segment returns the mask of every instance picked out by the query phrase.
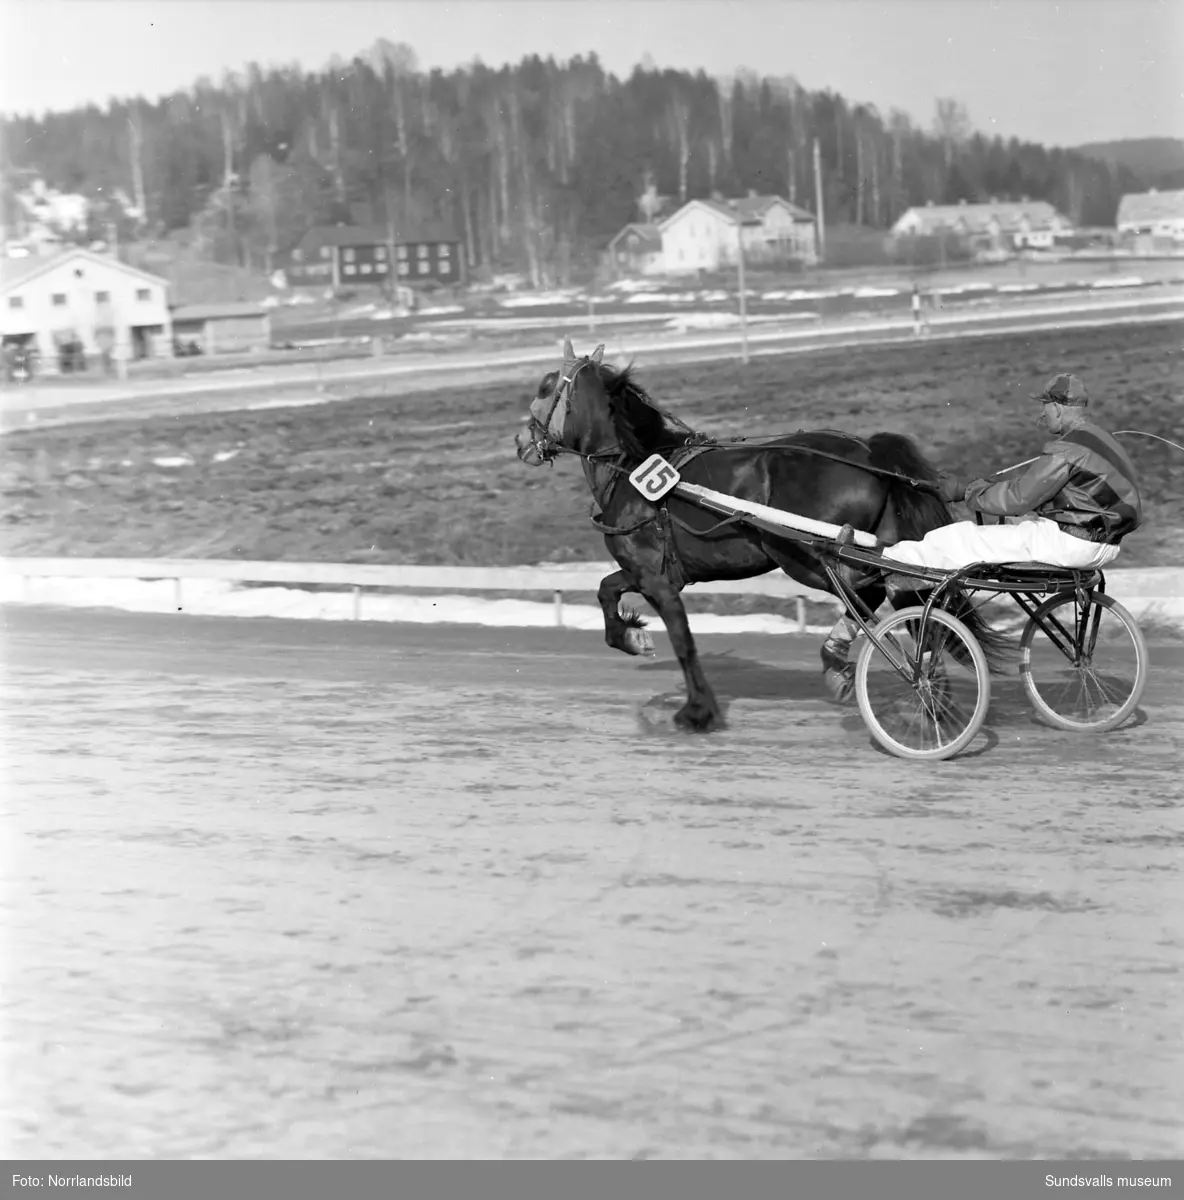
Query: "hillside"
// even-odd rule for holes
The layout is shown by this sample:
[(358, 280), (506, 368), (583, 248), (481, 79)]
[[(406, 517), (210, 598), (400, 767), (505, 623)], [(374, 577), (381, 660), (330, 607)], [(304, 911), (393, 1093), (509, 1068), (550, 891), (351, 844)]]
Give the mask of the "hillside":
[(155, 102), (141, 99), (0, 121), (6, 179), (32, 171), (51, 187), (97, 199), (123, 194), (133, 199), (141, 236), (188, 231), (212, 261), (241, 266), (270, 262), (315, 222), (342, 219), (410, 230), (443, 221), (455, 230), (471, 268), (524, 271), (536, 286), (564, 282), (575, 266), (592, 267), (612, 236), (650, 201), (774, 193), (814, 208), (813, 149), (819, 147), (822, 199), (828, 223), (885, 232), (909, 206), (1024, 197), (1049, 201), (1077, 225), (1110, 225), (1122, 194), (1142, 186), (1135, 174), (1083, 155), (978, 133), (958, 100), (941, 97), (927, 126), (830, 90), (808, 91), (788, 76), (762, 78), (748, 72), (726, 81), (687, 71), (637, 69), (623, 80), (606, 71), (594, 55), (562, 62), (530, 56), (512, 67), (422, 71), (411, 48), (381, 42), (322, 73), (250, 65), (218, 86), (206, 81)]
[(1169, 188), (1184, 187), (1184, 138), (1153, 137), (1083, 144), (1074, 148), (1073, 152), (1109, 165), (1128, 169), (1148, 187)]

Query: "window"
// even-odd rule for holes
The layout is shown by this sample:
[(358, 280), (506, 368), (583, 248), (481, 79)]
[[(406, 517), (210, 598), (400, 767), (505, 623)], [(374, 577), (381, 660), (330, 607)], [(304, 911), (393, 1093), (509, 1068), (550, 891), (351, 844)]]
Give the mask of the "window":
[(332, 258), (331, 248), (323, 245), (320, 249), (320, 257), (325, 260)]
[(110, 303), (110, 293), (107, 291), (97, 291), (95, 294), (95, 301), (99, 304)]
[(23, 297), (17, 296), (13, 296), (8, 298), (8, 307), (11, 309), (23, 309), (24, 307)]
[(410, 272), (410, 264), (406, 262), (400, 262), (398, 265), (398, 274), (401, 276), (407, 276)]
[(446, 244), (440, 244), (437, 248), (438, 256), (440, 259), (447, 260), (450, 255), (450, 246)]
[(419, 259), (423, 260), (429, 258), (429, 247), (426, 245), (421, 245), (417, 247), (417, 254)]
[(374, 255), (376, 261), (385, 263), (387, 255), (386, 247), (376, 247)]
[(139, 288), (136, 292), (136, 297), (137, 301), (149, 301), (151, 298), (151, 291), (147, 288)]
[(357, 274), (356, 267), (351, 264), (344, 267), (344, 273), (347, 275), (353, 275)]
[(428, 274), (430, 270), (430, 263), (427, 261), (420, 261), (418, 264), (418, 270), (419, 274)]
[(354, 248), (345, 248), (343, 256), (345, 262), (350, 263), (356, 262), (355, 261), (356, 256)]
[(404, 245), (399, 245), (396, 249), (396, 255), (399, 260), (406, 260), (408, 257), (408, 247)]
[(62, 293), (55, 293), (52, 297), (52, 303), (54, 307), (66, 306), (66, 295)]
[(303, 251), (298, 248), (293, 251), (291, 256), (293, 263), (301, 263), (303, 260)]
[(384, 262), (380, 262), (375, 265), (375, 271), (379, 274), (385, 274), (388, 270), (387, 264)]
[(361, 266), (361, 274), (371, 274), (373, 269), (371, 263), (363, 263)]

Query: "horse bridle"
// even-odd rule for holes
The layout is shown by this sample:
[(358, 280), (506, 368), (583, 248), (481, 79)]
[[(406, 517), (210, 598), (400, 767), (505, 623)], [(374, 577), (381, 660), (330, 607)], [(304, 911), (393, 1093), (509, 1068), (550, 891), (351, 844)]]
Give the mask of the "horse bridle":
[[(539, 421), (532, 416), (531, 423), (531, 439), (534, 448), (544, 462), (551, 462), (561, 452), (575, 452), (562, 442), (562, 434), (571, 411), (570, 397), (576, 380), (581, 372), (593, 362), (592, 358), (586, 355), (576, 362), (570, 375), (560, 374), (552, 394), (551, 405), (543, 421)], [(565, 404), (558, 434), (552, 432), (551, 424), (561, 400)]]

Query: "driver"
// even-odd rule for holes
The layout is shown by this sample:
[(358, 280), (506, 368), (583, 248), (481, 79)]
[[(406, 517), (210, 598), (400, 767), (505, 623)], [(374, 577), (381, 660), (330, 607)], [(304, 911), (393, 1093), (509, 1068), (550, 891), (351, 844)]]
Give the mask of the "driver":
[(963, 501), (972, 512), (1004, 519), (1000, 524), (980, 525), (973, 520), (957, 522), (931, 531), (920, 541), (902, 541), (881, 551), (886, 559), (914, 565), (952, 571), (977, 562), (998, 563), (1036, 562), (1072, 569), (1103, 568), (1117, 557), (1122, 539), (1141, 525), (1142, 507), (1134, 466), (1114, 437), (1088, 419), (1088, 391), (1079, 376), (1058, 373), (1034, 399), (1042, 404), (1037, 424), (1053, 436), (1027, 470), (1011, 479), (964, 479), (948, 473), (940, 478), (941, 495), (948, 502)]

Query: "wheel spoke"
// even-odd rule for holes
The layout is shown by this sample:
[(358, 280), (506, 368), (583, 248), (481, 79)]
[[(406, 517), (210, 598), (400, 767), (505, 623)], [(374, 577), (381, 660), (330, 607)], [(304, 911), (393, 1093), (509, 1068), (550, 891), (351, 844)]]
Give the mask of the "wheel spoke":
[[(1100, 593), (1090, 594), (1083, 602), (1075, 593), (1054, 596), (1032, 615), (1021, 640), (1022, 682), (1031, 703), (1043, 720), (1061, 729), (1103, 731), (1120, 725), (1135, 709), (1146, 681), (1147, 659), (1145, 644), (1134, 620), (1113, 598)], [(1072, 609), (1075, 635), (1065, 646), (1058, 635), (1065, 631), (1069, 605)]]
[[(866, 644), (856, 665), (856, 692), (862, 715), (874, 738), (892, 753), (905, 758), (938, 759), (949, 757), (964, 748), (974, 737), (983, 720), (989, 698), (989, 679), (981, 649), (963, 623), (945, 610), (935, 609), (923, 617), (923, 610), (915, 607), (891, 615), (876, 627), (876, 644)], [(907, 639), (914, 647), (905, 653), (901, 644)]]

